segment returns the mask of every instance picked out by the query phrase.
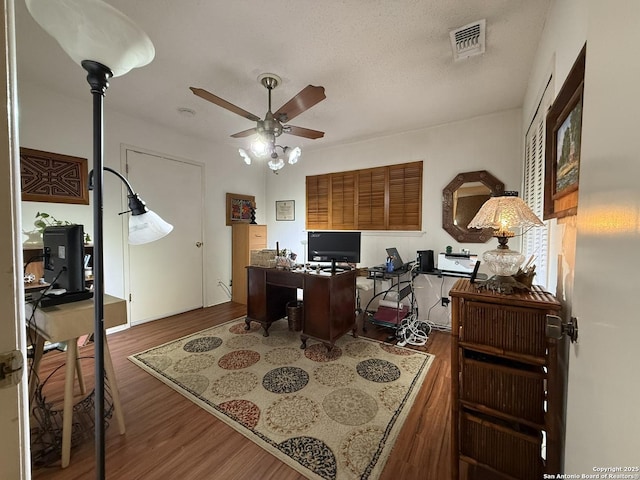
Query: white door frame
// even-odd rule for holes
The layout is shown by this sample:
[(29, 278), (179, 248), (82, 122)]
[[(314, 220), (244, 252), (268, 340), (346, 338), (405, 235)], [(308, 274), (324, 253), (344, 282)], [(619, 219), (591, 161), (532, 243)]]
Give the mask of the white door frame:
[(0, 298), (0, 311), (4, 313), (0, 318), (0, 353), (19, 349), (24, 361), (20, 383), (0, 390), (0, 479), (31, 479), (29, 412), (27, 386), (26, 335), (24, 309), (24, 285), (22, 277), (22, 267), (23, 261), (21, 231), (20, 176), (18, 148), (17, 93), (14, 12), (14, 0), (5, 0), (3, 20), (1, 30), (4, 55), (1, 69), (2, 104), (6, 106), (0, 129), (0, 202), (10, 207), (0, 209), (0, 283), (4, 291)]
[[(201, 168), (203, 173), (201, 177), (201, 189), (202, 193), (201, 204), (201, 216), (203, 251), (203, 259), (207, 259), (207, 252), (206, 229), (204, 228), (205, 210), (205, 199), (206, 195), (205, 188), (206, 182), (205, 163), (194, 161), (136, 146), (129, 144), (121, 144), (120, 161), (120, 170), (126, 178), (127, 151), (132, 151), (148, 155), (160, 157), (178, 162), (190, 164)], [(128, 216), (123, 214), (123, 226), (122, 230), (123, 234), (123, 271), (125, 272), (123, 282), (125, 296), (129, 297), (130, 287), (130, 254), (128, 242)], [(206, 284), (207, 276), (206, 269), (203, 264), (202, 275), (202, 289), (201, 293), (203, 302), (203, 306), (208, 305), (206, 291)], [(127, 312), (128, 322), (127, 327), (131, 327), (131, 303), (127, 298)], [(128, 209), (126, 190), (122, 198), (123, 211)], [(144, 200), (144, 192), (138, 192)], [(132, 186), (135, 191), (135, 185)]]

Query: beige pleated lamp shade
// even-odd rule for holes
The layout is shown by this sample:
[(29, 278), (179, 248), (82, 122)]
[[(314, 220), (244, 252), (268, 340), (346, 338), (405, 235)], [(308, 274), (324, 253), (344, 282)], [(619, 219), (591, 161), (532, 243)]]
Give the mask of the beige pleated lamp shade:
[(508, 237), (514, 236), (510, 228), (524, 228), (544, 225), (542, 221), (537, 217), (529, 207), (521, 198), (514, 196), (501, 196), (491, 198), (484, 203), (481, 208), (468, 225), (467, 227), (480, 229), (491, 228), (495, 230), (494, 236), (499, 237), (503, 233)]
[(499, 246), (495, 249), (484, 252), (482, 257), (492, 273), (500, 277), (507, 277), (517, 273), (524, 260), (524, 256), (519, 252), (508, 248), (507, 239), (514, 236), (513, 228), (524, 228), (536, 226), (543, 226), (544, 224), (533, 212), (525, 202), (517, 196), (507, 195), (498, 197), (493, 197), (486, 201), (467, 227), (480, 229), (491, 228), (495, 230), (493, 236), (499, 238)]
[(115, 77), (122, 76), (134, 68), (145, 66), (153, 60), (155, 53), (153, 43), (140, 27), (119, 11), (101, 0), (25, 0), (27, 8), (34, 19), (44, 30), (57, 40), (64, 51), (80, 66), (83, 60), (95, 61), (109, 68)]

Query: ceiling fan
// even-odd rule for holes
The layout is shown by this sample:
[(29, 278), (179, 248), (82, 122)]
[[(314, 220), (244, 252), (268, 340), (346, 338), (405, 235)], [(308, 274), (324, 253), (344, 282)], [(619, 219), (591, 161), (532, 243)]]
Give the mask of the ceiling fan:
[(326, 98), (323, 87), (319, 86), (308, 85), (275, 112), (271, 112), (271, 91), (281, 83), (281, 77), (272, 73), (265, 73), (258, 76), (258, 80), (268, 91), (268, 111), (263, 119), (201, 88), (190, 87), (191, 91), (196, 95), (219, 106), (250, 120), (256, 122), (256, 126), (252, 128), (231, 135), (231, 137), (239, 138), (257, 134), (265, 145), (266, 149), (265, 154), (269, 154), (273, 159), (277, 159), (276, 147), (282, 148), (284, 153), (290, 147), (282, 147), (275, 144), (276, 138), (285, 133), (310, 139), (322, 138), (325, 132), (289, 125), (288, 122)]

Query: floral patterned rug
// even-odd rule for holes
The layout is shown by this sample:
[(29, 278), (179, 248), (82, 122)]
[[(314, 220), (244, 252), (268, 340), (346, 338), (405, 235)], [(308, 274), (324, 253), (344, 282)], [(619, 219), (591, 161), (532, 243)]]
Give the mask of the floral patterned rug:
[(329, 352), (323, 344), (309, 340), (306, 350), (300, 349), (300, 332), (289, 332), (286, 320), (273, 323), (267, 337), (263, 337), (260, 325), (254, 322), (247, 332), (243, 317), (130, 356), (130, 360), (220, 419), (310, 479), (341, 480), (378, 478), (416, 395), (433, 359), (432, 355), (363, 338), (343, 336)]

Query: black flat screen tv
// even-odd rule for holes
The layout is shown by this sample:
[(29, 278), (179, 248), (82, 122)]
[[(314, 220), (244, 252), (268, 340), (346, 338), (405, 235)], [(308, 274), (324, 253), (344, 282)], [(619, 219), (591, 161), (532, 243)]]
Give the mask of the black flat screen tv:
[(43, 233), (44, 276), (45, 282), (49, 283), (53, 289), (63, 289), (68, 293), (76, 293), (85, 291), (84, 268), (84, 236), (83, 225), (46, 226)]
[(361, 236), (361, 232), (357, 231), (308, 231), (308, 255), (309, 261), (318, 262), (333, 262), (360, 263)]

